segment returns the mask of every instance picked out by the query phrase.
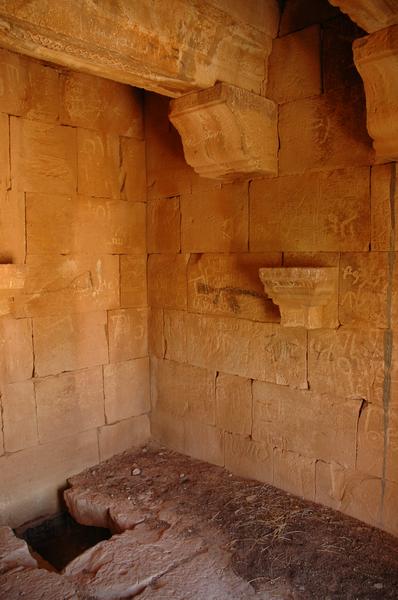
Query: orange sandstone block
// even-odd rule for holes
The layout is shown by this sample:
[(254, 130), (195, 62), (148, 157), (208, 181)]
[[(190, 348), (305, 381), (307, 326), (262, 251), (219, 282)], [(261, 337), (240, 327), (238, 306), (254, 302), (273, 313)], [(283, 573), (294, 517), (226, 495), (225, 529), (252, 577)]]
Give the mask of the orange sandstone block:
[(134, 416), (138, 416), (149, 412), (150, 408), (149, 377), (149, 358), (141, 358), (139, 359), (117, 363), (104, 366), (105, 415), (107, 424), (111, 423)]
[(121, 304), (122, 308), (139, 307), (145, 307), (147, 304), (147, 255), (124, 255), (120, 257), (120, 288)]
[(147, 240), (149, 253), (178, 253), (180, 250), (180, 226), (181, 218), (179, 197), (170, 198), (155, 199), (148, 202), (148, 214), (147, 229), (148, 235)]
[(25, 246), (26, 242), (25, 237), (25, 196), (23, 192), (12, 190), (4, 191), (0, 189), (0, 261), (4, 263), (24, 264), (26, 253)]
[(4, 447), (6, 452), (15, 452), (36, 445), (38, 442), (35, 399), (33, 381), (29, 380), (27, 381), (5, 385), (2, 390), (2, 404), (3, 418), (4, 440)]
[(105, 425), (99, 429), (99, 443), (100, 461), (106, 460), (112, 456), (133, 447), (139, 447), (146, 443), (150, 437), (150, 428), (149, 417), (146, 415), (132, 417), (111, 425)]
[(187, 266), (189, 259), (189, 254), (151, 254), (148, 260), (148, 289), (149, 303), (152, 307), (178, 309), (185, 309), (187, 305)]
[(62, 194), (69, 194), (76, 191), (77, 183), (76, 152), (76, 130), (72, 128), (19, 118), (11, 117), (10, 121), (11, 157), (11, 171), (13, 186), (22, 191)]
[(149, 355), (159, 358), (164, 358), (165, 354), (164, 331), (164, 318), (163, 309), (151, 308), (149, 310), (148, 333), (148, 339)]
[(216, 380), (216, 425), (223, 430), (233, 433), (250, 436), (252, 432), (252, 380), (222, 373), (218, 373)]
[(148, 312), (146, 308), (133, 308), (109, 311), (108, 314), (109, 355), (111, 363), (121, 362), (136, 358), (147, 356), (148, 350), (148, 327), (147, 322)]
[(371, 249), (377, 251), (386, 251), (398, 249), (398, 232), (395, 232), (395, 237), (391, 224), (391, 214), (393, 209), (396, 213), (398, 209), (398, 194), (392, 183), (395, 176), (396, 166), (395, 162), (390, 164), (374, 165), (371, 170)]
[(9, 118), (7, 114), (0, 113), (0, 138), (2, 142), (0, 146), (0, 193), (2, 196), (9, 187), (10, 183), (10, 158), (9, 144), (10, 140), (9, 127)]
[(176, 361), (180, 363), (187, 363), (187, 330), (186, 323), (189, 316), (187, 312), (174, 310), (164, 310), (164, 325), (163, 330), (164, 340), (163, 344), (165, 349), (164, 356), (165, 358)]
[(77, 129), (77, 138), (78, 193), (90, 196), (109, 198), (120, 198), (120, 194), (121, 184), (119, 176), (120, 158), (120, 144), (119, 139), (116, 135), (103, 133), (86, 129)]
[(398, 536), (398, 515), (397, 511), (398, 495), (398, 483), (389, 481), (386, 482), (385, 490), (383, 512), (383, 516), (382, 527), (393, 535)]
[(167, 412), (164, 412), (157, 408), (155, 409), (152, 408), (151, 415), (151, 437), (158, 442), (179, 452), (184, 453), (184, 421), (181, 419), (176, 419), (175, 416)]
[(224, 466), (224, 441), (223, 432), (214, 426), (205, 424), (195, 419), (185, 419), (184, 453), (197, 459), (221, 466)]
[(266, 444), (254, 441), (247, 437), (231, 433), (224, 433), (225, 447), (225, 467), (234, 474), (243, 477), (250, 478), (267, 483), (273, 484), (273, 452), (272, 448)]
[(299, 30), (315, 23), (322, 23), (327, 20), (340, 14), (339, 10), (333, 6), (326, 0), (289, 0), (284, 9), (281, 16), (279, 35), (282, 36), (293, 31)]
[(274, 485), (279, 488), (312, 501), (315, 499), (315, 472), (316, 460), (304, 457), (299, 454), (275, 448), (273, 457), (274, 463)]
[[(358, 423), (357, 450), (357, 458), (356, 467), (358, 471), (377, 477), (382, 477), (383, 469), (384, 439), (385, 434), (384, 429), (384, 412), (381, 407), (366, 403), (364, 403)], [(394, 445), (393, 438), (394, 435), (392, 431), (389, 437), (389, 445), (387, 449), (387, 460)], [(388, 462), (387, 464), (387, 472), (388, 470)]]
[(145, 202), (147, 198), (147, 185), (146, 162), (146, 149), (145, 142), (141, 140), (126, 138), (121, 138), (120, 143), (121, 144), (120, 189), (121, 198), (125, 200), (140, 202)]
[(104, 412), (104, 397), (102, 371), (101, 367), (96, 367), (89, 369), (35, 380), (35, 388), (39, 438), (41, 443), (56, 440), (74, 433), (91, 429), (103, 425), (105, 421)]
[(107, 320), (107, 311), (94, 312), (37, 318), (33, 319), (33, 334), (35, 353), (35, 374), (40, 377), (67, 371), (71, 371), (108, 363)]
[(182, 195), (180, 200), (182, 220), (181, 224), (182, 236), (181, 244), (182, 252), (246, 252), (248, 244), (248, 201), (247, 182), (224, 185), (220, 190), (212, 189), (202, 192), (197, 192), (190, 195)]
[(32, 330), (32, 323), (30, 319), (22, 319), (2, 318), (0, 322), (0, 366), (1, 380), (7, 383), (20, 382), (32, 378), (34, 364), (33, 363)]

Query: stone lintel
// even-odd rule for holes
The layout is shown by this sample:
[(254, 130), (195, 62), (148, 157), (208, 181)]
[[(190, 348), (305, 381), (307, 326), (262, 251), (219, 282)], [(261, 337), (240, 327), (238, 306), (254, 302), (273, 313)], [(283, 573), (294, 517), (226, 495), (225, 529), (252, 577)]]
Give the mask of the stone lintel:
[(181, 135), (186, 160), (198, 174), (204, 177), (225, 180), (277, 174), (277, 152), (278, 148), (277, 129), (277, 109), (275, 103), (263, 97), (240, 88), (222, 83), (218, 83), (211, 88), (186, 95), (171, 101), (169, 118)]

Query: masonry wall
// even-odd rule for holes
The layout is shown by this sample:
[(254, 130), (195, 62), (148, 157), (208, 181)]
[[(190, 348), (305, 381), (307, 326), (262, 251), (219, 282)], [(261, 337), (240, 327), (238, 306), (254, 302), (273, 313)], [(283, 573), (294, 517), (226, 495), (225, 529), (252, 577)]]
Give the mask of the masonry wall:
[[(152, 435), (157, 439), (178, 450), (327, 505), (398, 534), (398, 365), (395, 338), (398, 321), (395, 214), (397, 202), (395, 164), (375, 165), (371, 143), (366, 130), (363, 85), (352, 63), (351, 42), (363, 33), (326, 2), (315, 2), (307, 13), (300, 2), (287, 2), (271, 57), (267, 95), (279, 104), (279, 177), (223, 185), (197, 177), (184, 161), (179, 139), (167, 120), (167, 99), (149, 94), (145, 95), (148, 185), (148, 281), (150, 320)], [(257, 273), (261, 266), (339, 266), (339, 329), (311, 330), (281, 328), (279, 311), (265, 295)]]
[(58, 491), (65, 485), (66, 477), (146, 439), (149, 434), (149, 370), (147, 346), (146, 231), (146, 185), (142, 98), (138, 90), (95, 77), (64, 71), (1, 49), (0, 59), (0, 261), (27, 265), (27, 279), (24, 293), (15, 303), (15, 317), (0, 319), (1, 402), (0, 455), (0, 522), (15, 526), (29, 519), (56, 512), (58, 506)]

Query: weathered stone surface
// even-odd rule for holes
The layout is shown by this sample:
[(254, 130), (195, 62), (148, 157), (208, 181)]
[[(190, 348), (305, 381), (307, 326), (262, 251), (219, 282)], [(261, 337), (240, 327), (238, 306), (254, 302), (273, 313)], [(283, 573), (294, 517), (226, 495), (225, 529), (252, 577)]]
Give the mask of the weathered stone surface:
[(152, 383), (151, 396), (152, 408), (169, 414), (176, 418), (182, 418), (189, 414), (200, 421), (211, 425), (215, 425), (215, 373), (205, 369), (168, 360), (160, 360), (152, 359)]
[(17, 569), (27, 568), (32, 569), (37, 568), (37, 562), (30, 553), (26, 542), (16, 537), (10, 527), (4, 526), (0, 526), (0, 574), (1, 576), (10, 571)]
[(394, 180), (396, 167), (395, 163), (390, 164), (374, 165), (371, 171), (371, 249), (375, 251), (386, 251), (398, 249), (398, 231), (394, 234), (394, 230), (391, 225), (391, 221), (392, 211), (398, 211), (397, 193), (392, 184)]
[(287, 267), (338, 267), (340, 260), (340, 254), (336, 252), (284, 252), (283, 257), (283, 264)]
[(225, 433), (225, 467), (236, 475), (244, 477), (251, 478), (267, 483), (273, 483), (273, 454), (272, 447), (266, 444), (254, 441), (247, 437), (231, 433)]
[(310, 500), (315, 500), (315, 474), (316, 460), (307, 458), (296, 453), (283, 450), (276, 448), (273, 455), (274, 467), (274, 485), (289, 492)]
[(197, 459), (221, 466), (224, 466), (224, 440), (223, 433), (219, 428), (203, 423), (196, 419), (188, 418), (184, 422), (184, 427), (185, 431), (184, 438), (184, 453)]
[(322, 90), (320, 55), (320, 26), (316, 25), (274, 40), (269, 62), (269, 68), (267, 90), (267, 96), (278, 103), (283, 103), (320, 94)]
[(69, 194), (75, 192), (77, 185), (76, 156), (76, 130), (72, 128), (12, 117), (10, 121), (11, 149), (11, 173), (13, 186), (21, 191), (54, 193), (59, 194)]
[(323, 24), (322, 49), (322, 69), (323, 89), (326, 93), (331, 90), (352, 85), (356, 85), (361, 82), (361, 78), (354, 64), (353, 59), (352, 42), (357, 38), (363, 36), (364, 32), (352, 21), (343, 14)]
[(373, 160), (373, 152), (365, 121), (365, 101), (362, 86), (353, 86), (332, 91), (317, 97), (299, 100), (281, 105), (279, 111), (279, 131), (280, 141), (279, 164), (280, 174), (300, 173), (310, 170), (332, 169), (365, 165), (371, 164)]
[(260, 253), (256, 254), (240, 253), (238, 254), (195, 254), (191, 256), (188, 266), (188, 310), (195, 312), (228, 316), (233, 316), (267, 322), (279, 322), (280, 318), (278, 309), (264, 294), (262, 286), (258, 276), (258, 269), (267, 266), (277, 266), (281, 264), (281, 253)]
[(143, 307), (147, 306), (147, 259), (146, 255), (125, 255), (120, 257), (120, 298), (122, 308)]
[(249, 3), (243, 3), (239, 0), (209, 0), (212, 5), (222, 10), (224, 10), (239, 22), (245, 23), (273, 37), (277, 36), (280, 15), (277, 1), (273, 0), (269, 0), (265, 3), (260, 0), (255, 0)]
[(282, 13), (279, 31), (279, 35), (283, 36), (291, 32), (303, 29), (311, 25), (321, 23), (339, 14), (338, 9), (333, 7), (327, 0), (289, 0), (285, 5)]
[[(389, 160), (398, 160), (398, 129), (396, 124), (398, 107), (398, 91), (396, 83), (396, 63), (398, 52), (398, 25), (395, 24), (387, 28), (355, 41), (354, 46), (354, 56), (355, 64), (363, 80), (367, 102), (367, 126), (370, 135), (373, 139), (376, 156), (379, 162), (385, 162)], [(398, 9), (396, 9), (395, 19), (398, 19)]]
[(105, 422), (102, 370), (99, 366), (91, 369), (35, 380), (35, 392), (37, 409), (38, 429), (39, 438), (41, 443), (54, 441), (77, 432), (92, 429), (101, 425)]
[(111, 80), (73, 71), (62, 73), (61, 108), (60, 119), (62, 124), (78, 127), (92, 129), (127, 137), (143, 138), (142, 98), (139, 91)]
[(146, 162), (146, 149), (144, 141), (127, 138), (120, 138), (121, 154), (120, 179), (120, 194), (122, 199), (139, 202), (145, 202), (147, 198), (147, 191), (146, 187), (147, 183)]
[(344, 468), (336, 463), (326, 463), (322, 461), (317, 461), (316, 466), (316, 501), (348, 514), (373, 525), (380, 525), (381, 493), (381, 480), (371, 475), (364, 474), (359, 472)]
[(233, 433), (249, 436), (252, 432), (252, 415), (253, 411), (252, 400), (252, 380), (222, 373), (218, 373), (216, 380), (216, 422), (217, 426), (226, 431)]
[(369, 177), (369, 168), (361, 168), (283, 177), (253, 182), (250, 188), (250, 248), (251, 252), (280, 251), (304, 252), (313, 251), (368, 251), (370, 239)]
[(278, 305), (281, 313), (281, 325), (285, 327), (303, 327), (307, 329), (330, 328), (337, 328), (338, 324), (337, 310), (338, 300), (338, 269), (334, 267), (281, 267), (274, 268), (259, 268), (259, 275), (265, 290), (274, 303)]
[(397, 504), (398, 500), (398, 484), (396, 483), (387, 481), (386, 486), (384, 498), (383, 519), (383, 529), (385, 529), (391, 533), (396, 536), (398, 533), (398, 517), (396, 509)]
[(33, 319), (33, 332), (35, 355), (35, 375), (40, 377), (65, 371), (71, 371), (108, 363), (108, 347), (106, 330), (107, 324), (107, 315), (105, 311), (84, 313), (53, 317), (45, 317)]
[(185, 441), (184, 420), (176, 418), (172, 413), (162, 411), (157, 408), (152, 408), (151, 415), (151, 438), (164, 445), (179, 452), (184, 453), (184, 443)]
[(3, 381), (10, 383), (22, 381), (32, 378), (33, 370), (32, 323), (30, 319), (19, 319), (3, 318), (0, 322), (0, 369)]
[(320, 459), (329, 462), (333, 460), (345, 466), (354, 468), (356, 459), (357, 428), (362, 400), (343, 400), (307, 391), (297, 391), (285, 386), (279, 386), (263, 382), (255, 381), (253, 385), (253, 439), (281, 449), (291, 451), (313, 459)]
[(220, 190), (210, 190), (205, 194), (201, 193), (194, 193), (190, 195), (183, 195), (180, 202), (182, 217), (182, 252), (243, 252), (247, 251), (248, 220), (247, 183), (224, 185)]
[(27, 220), (27, 247), (29, 254), (37, 255), (48, 254), (89, 254), (93, 255), (102, 254), (141, 254), (146, 252), (145, 228), (146, 212), (145, 203), (137, 203), (114, 200), (108, 200), (78, 195), (68, 196), (59, 196), (39, 194), (27, 194), (26, 212)]
[(151, 307), (149, 311), (148, 324), (148, 345), (149, 355), (159, 358), (164, 358), (165, 354), (164, 331), (164, 320), (163, 309), (159, 309)]
[(359, 0), (353, 4), (347, 0), (330, 0), (331, 4), (335, 5), (343, 12), (349, 15), (350, 18), (366, 31), (371, 32), (396, 24), (398, 20), (398, 7), (393, 3), (386, 0)]
[(382, 330), (372, 329), (352, 329), (343, 327), (336, 331), (329, 331), (321, 330), (309, 332), (308, 368), (310, 390), (341, 398), (362, 399), (382, 405), (384, 378), (384, 334)]
[(120, 143), (119, 138), (115, 135), (79, 128), (77, 132), (78, 193), (96, 197), (119, 198), (120, 194), (119, 166), (120, 162)]
[(22, 569), (24, 570), (10, 571), (0, 578), (0, 597), (7, 598), (7, 600), (18, 600), (24, 596), (29, 597), (29, 600), (52, 600), (57, 597), (63, 600), (84, 600), (84, 595), (80, 593), (75, 585), (57, 573), (50, 572), (44, 569)]
[(342, 254), (340, 265), (339, 303), (339, 318), (342, 325), (359, 326), (371, 326), (379, 328), (387, 328), (388, 318), (387, 294), (388, 286), (388, 262), (389, 258), (387, 252), (372, 252), (368, 253)]
[[(398, 407), (394, 393), (394, 388), (398, 387), (395, 380), (391, 385), (392, 389), (390, 399), (386, 394), (386, 403), (388, 406), (376, 413), (375, 417), (372, 421), (372, 430), (369, 442), (372, 442), (371, 450), (379, 451), (379, 465), (385, 458), (385, 473), (386, 479), (392, 482), (398, 483)], [(384, 450), (384, 439), (386, 436), (386, 447)]]
[(9, 120), (8, 115), (0, 113), (0, 133), (1, 137), (4, 141), (1, 146), (0, 153), (0, 191), (2, 195), (10, 185), (10, 165), (9, 142), (9, 138), (10, 134), (9, 129)]
[[(384, 418), (384, 410), (377, 406), (364, 402), (360, 414), (358, 422), (357, 447), (357, 456), (356, 467), (358, 471), (377, 477), (382, 477), (383, 467), (384, 441), (385, 429)], [(390, 436), (390, 444), (392, 440)]]
[(2, 386), (2, 399), (1, 397), (4, 441), (4, 447), (6, 452), (15, 452), (33, 446), (38, 443), (38, 433), (36, 414), (36, 407), (33, 380), (10, 384)]
[(54, 255), (44, 255), (38, 256), (32, 255), (27, 258), (27, 272), (24, 291), (15, 301), (15, 314), (20, 317), (27, 316), (50, 316), (54, 315), (85, 312), (115, 308), (119, 307), (119, 256), (101, 256), (73, 255), (66, 257)]
[[(4, 263), (24, 264), (26, 253), (25, 224), (25, 197), (23, 192), (12, 190), (5, 191), (0, 189), (0, 261)], [(0, 188), (4, 185), (1, 180), (2, 176), (0, 165)]]
[[(0, 45), (80, 71), (87, 72), (168, 95), (177, 96), (191, 90), (211, 87), (217, 81), (223, 81), (259, 92), (266, 73), (265, 67), (271, 48), (271, 30), (275, 35), (276, 5), (274, 1), (270, 26), (264, 35), (264, 21), (259, 28), (237, 19), (238, 11), (229, 8), (229, 3), (219, 8), (209, 4), (176, 2), (170, 7), (158, 1), (155, 6), (146, 2), (140, 5), (132, 5), (124, 0), (112, 11), (106, 6), (84, 6), (80, 11), (72, 4), (56, 6), (49, 1), (35, 3), (26, 7), (15, 1), (3, 0), (0, 6), (4, 23)], [(265, 14), (261, 10), (260, 19)]]
[(147, 224), (147, 241), (149, 253), (179, 253), (181, 244), (180, 239), (181, 236), (180, 227), (181, 218), (179, 197), (173, 197), (175, 198), (157, 199), (153, 200), (148, 203), (147, 214), (148, 223)]
[(103, 426), (99, 430), (99, 445), (100, 461), (106, 460), (115, 454), (122, 452), (131, 447), (137, 447), (147, 442), (150, 436), (150, 428), (149, 417), (146, 415), (141, 415), (122, 420), (117, 423)]
[(111, 363), (124, 361), (132, 359), (146, 356), (148, 349), (148, 326), (147, 322), (148, 312), (146, 308), (136, 309), (123, 309), (108, 312), (109, 357)]
[(159, 308), (184, 309), (187, 307), (187, 266), (189, 259), (189, 254), (151, 254), (148, 260), (148, 297), (150, 306)]
[(275, 104), (271, 100), (237, 87), (218, 82), (214, 87), (189, 94), (171, 101), (169, 118), (181, 135), (186, 160), (199, 175), (213, 179), (232, 180), (245, 176), (275, 175), (277, 171), (277, 154), (278, 148), (277, 125), (277, 112)]
[(163, 345), (165, 350), (164, 355), (165, 358), (181, 363), (187, 362), (186, 350), (187, 346), (187, 336), (186, 321), (188, 317), (188, 313), (182, 311), (168, 310), (164, 310), (163, 329)]
[[(95, 429), (60, 439), (48, 444), (43, 444), (1, 457), (0, 464), (2, 483), (0, 490), (0, 523), (16, 526), (30, 519), (49, 514), (55, 514), (59, 509), (59, 501), (58, 488), (65, 485), (67, 477), (81, 470), (98, 462), (98, 446), (97, 433)], [(13, 494), (8, 493), (13, 489)]]
[(147, 357), (138, 359), (104, 366), (104, 380), (105, 408), (106, 422), (109, 424), (129, 417), (136, 416), (149, 412), (150, 408), (149, 377), (149, 362)]

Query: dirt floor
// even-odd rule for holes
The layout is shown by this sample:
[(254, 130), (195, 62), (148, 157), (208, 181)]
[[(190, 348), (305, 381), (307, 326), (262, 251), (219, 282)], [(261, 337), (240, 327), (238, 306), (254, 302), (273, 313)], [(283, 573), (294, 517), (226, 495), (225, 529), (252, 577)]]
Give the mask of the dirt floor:
[[(219, 536), (228, 555), (234, 573), (247, 582), (264, 598), (310, 600), (398, 599), (398, 539), (330, 509), (297, 498), (267, 485), (237, 478), (221, 468), (194, 460), (163, 448), (148, 447), (137, 451), (122, 454), (71, 479), (71, 488), (66, 495), (73, 515), (86, 524), (111, 527), (114, 531), (130, 529), (136, 524), (146, 523), (150, 530), (165, 530), (171, 525), (162, 516), (165, 507), (171, 507), (174, 513), (187, 520), (198, 530), (208, 527)], [(94, 504), (98, 505), (95, 510), (90, 509)]]

